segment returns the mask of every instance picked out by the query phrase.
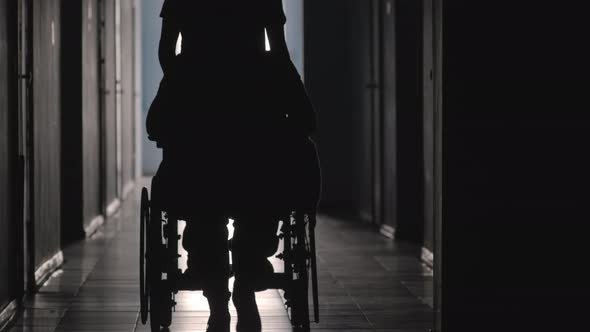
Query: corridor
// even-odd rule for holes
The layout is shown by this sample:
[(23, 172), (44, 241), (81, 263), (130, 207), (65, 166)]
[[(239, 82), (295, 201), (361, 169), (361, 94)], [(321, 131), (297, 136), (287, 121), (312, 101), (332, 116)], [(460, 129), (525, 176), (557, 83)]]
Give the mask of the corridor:
[[(312, 325), (312, 331), (357, 331), (428, 332), (433, 323), (432, 302), (432, 271), (419, 260), (419, 246), (393, 242), (365, 224), (321, 215), (318, 222), (318, 258), (321, 323)], [(115, 215), (92, 237), (64, 248), (64, 265), (51, 276), (38, 293), (26, 298), (23, 312), (11, 332), (36, 331), (149, 331), (149, 325), (143, 326), (139, 320), (138, 265), (138, 219), (139, 191), (137, 187)], [(178, 303), (170, 331), (205, 331), (209, 307), (199, 292), (181, 292), (177, 297)], [(264, 331), (290, 331), (291, 327), (279, 293), (275, 289), (257, 293)], [(235, 311), (232, 306), (232, 321), (235, 326)], [(278, 267), (279, 261), (275, 259), (274, 264)]]
[[(148, 134), (148, 116), (160, 113), (162, 121), (151, 121), (168, 129), (172, 135), (196, 138), (190, 155), (216, 171), (190, 169), (179, 177), (184, 184), (191, 173), (208, 180), (233, 178), (231, 186), (247, 193), (238, 202), (245, 205), (261, 180), (279, 188), (260, 192), (277, 197), (299, 191), (306, 200), (319, 198), (317, 236), (320, 323), (311, 325), (313, 331), (468, 332), (588, 331), (590, 306), (590, 269), (586, 269), (590, 215), (590, 102), (589, 93), (588, 2), (393, 0), (336, 0), (168, 1), (199, 6), (206, 3), (213, 10), (178, 10), (176, 29), (164, 29), (165, 0), (0, 0), (0, 331), (148, 331), (139, 318), (139, 190), (160, 168), (166, 140)], [(200, 293), (179, 292), (171, 331), (204, 331), (208, 315), (208, 305)], [(291, 331), (281, 292), (272, 290), (259, 293), (264, 331)], [(309, 257), (300, 224), (285, 228), (295, 236), (289, 280), (271, 280), (305, 290), (303, 257)], [(166, 98), (165, 67), (160, 58), (160, 44), (164, 57), (187, 66), (174, 68), (181, 78), (172, 99)], [(290, 143), (282, 157), (263, 149), (281, 141)], [(295, 307), (305, 308), (305, 292), (293, 291)], [(202, 33), (201, 39), (182, 32), (181, 26), (195, 24), (189, 31)], [(167, 121), (168, 115), (186, 115), (189, 120)], [(218, 178), (211, 176), (231, 164), (232, 169)], [(311, 148), (307, 152), (289, 145), (300, 142)], [(307, 167), (314, 167), (314, 176), (303, 176)], [(228, 190), (215, 181), (213, 190)], [(233, 177), (238, 170), (256, 170)], [(219, 139), (237, 144), (216, 144)]]

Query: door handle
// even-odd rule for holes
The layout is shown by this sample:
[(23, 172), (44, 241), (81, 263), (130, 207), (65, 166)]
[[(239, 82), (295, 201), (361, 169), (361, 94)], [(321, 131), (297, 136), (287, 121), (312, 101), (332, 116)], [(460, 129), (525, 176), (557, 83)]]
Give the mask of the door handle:
[(31, 73), (26, 73), (28, 74), (24, 74), (18, 75), (18, 79), (21, 80), (25, 80), (28, 85), (29, 85), (33, 82), (32, 81), (33, 78)]

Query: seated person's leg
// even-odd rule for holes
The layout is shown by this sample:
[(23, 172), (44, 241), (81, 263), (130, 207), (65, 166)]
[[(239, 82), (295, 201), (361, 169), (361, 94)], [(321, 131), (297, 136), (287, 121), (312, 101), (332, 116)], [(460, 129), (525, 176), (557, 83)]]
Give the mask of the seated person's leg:
[(202, 284), (203, 290), (203, 295), (207, 298), (211, 313), (208, 323), (209, 327), (214, 330), (224, 330), (229, 329), (229, 318), (228, 303), (230, 296), (228, 289), (229, 269), (229, 256), (227, 222), (227, 217), (220, 213), (203, 213), (192, 218), (187, 223), (184, 231), (182, 243), (188, 254), (186, 277)]
[(271, 256), (276, 252), (278, 245), (277, 229), (278, 225), (278, 217), (272, 213), (242, 213), (235, 218), (234, 227), (234, 235), (232, 241), (232, 253), (235, 278), (232, 298), (238, 314), (237, 330), (258, 331), (262, 328), (260, 318), (256, 302), (255, 292), (265, 289), (265, 276), (273, 272), (273, 268), (267, 257)]
[(200, 281), (204, 281), (208, 279), (229, 279), (229, 254), (227, 242), (228, 235), (227, 226), (228, 220), (223, 214), (219, 213), (208, 212), (193, 217), (187, 223), (183, 235), (182, 244), (188, 253), (187, 268), (186, 274), (196, 278)]
[[(278, 217), (273, 213), (241, 213), (236, 219), (234, 223), (234, 235), (232, 241), (232, 251), (233, 265), (236, 275), (236, 279), (240, 279), (254, 282), (258, 280), (263, 279), (265, 274), (272, 273), (273, 269), (271, 264), (267, 258), (273, 255), (277, 250), (279, 240), (277, 235), (278, 225)], [(256, 284), (256, 288), (262, 287)]]

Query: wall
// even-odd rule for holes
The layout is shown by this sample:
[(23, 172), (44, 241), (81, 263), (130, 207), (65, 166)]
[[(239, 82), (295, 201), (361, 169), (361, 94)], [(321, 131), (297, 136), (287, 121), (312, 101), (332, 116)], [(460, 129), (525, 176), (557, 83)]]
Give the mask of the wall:
[(60, 95), (60, 2), (56, 0), (33, 0), (33, 93), (32, 136), (33, 152), (32, 159), (33, 185), (33, 197), (32, 201), (34, 226), (35, 264), (35, 270), (60, 251), (60, 224), (61, 220), (60, 197), (60, 165), (61, 148), (60, 129), (61, 114)]
[(135, 26), (133, 1), (127, 0), (119, 0), (120, 10), (120, 36), (121, 40), (120, 47), (120, 61), (121, 84), (119, 94), (121, 101), (120, 117), (121, 149), (121, 176), (123, 195), (128, 193), (135, 180), (135, 160), (136, 156), (135, 135), (135, 117), (136, 113), (135, 104), (135, 92), (134, 73), (135, 61), (134, 57), (135, 53), (135, 37), (134, 28)]
[(588, 96), (589, 52), (586, 44), (588, 27), (587, 4), (581, 2), (564, 4), (533, 2), (476, 2), (466, 0), (445, 2), (443, 10), (443, 96), (443, 188), (442, 257), (442, 289), (443, 331), (494, 331), (507, 330), (536, 331), (575, 330), (587, 325), (588, 298), (590, 294), (590, 273), (584, 267), (587, 256), (590, 185), (588, 146), (590, 139), (590, 108)]
[(304, 75), (304, 0), (283, 0), (283, 6), (287, 21), (285, 29), (286, 40), (292, 60), (301, 75)]
[(146, 175), (154, 175), (161, 160), (162, 156), (161, 150), (156, 148), (155, 143), (148, 140), (145, 128), (145, 121), (149, 107), (156, 94), (162, 74), (158, 59), (158, 48), (161, 25), (161, 19), (159, 16), (162, 5), (162, 0), (143, 0), (141, 10), (142, 42), (142, 118), (139, 129), (141, 131), (143, 156), (143, 173)]

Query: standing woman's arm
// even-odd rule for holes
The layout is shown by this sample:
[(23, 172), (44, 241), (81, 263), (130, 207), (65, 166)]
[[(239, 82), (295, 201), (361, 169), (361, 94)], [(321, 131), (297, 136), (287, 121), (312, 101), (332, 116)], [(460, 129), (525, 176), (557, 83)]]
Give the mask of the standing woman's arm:
[(163, 7), (161, 15), (162, 19), (162, 27), (158, 53), (160, 65), (165, 75), (167, 73), (172, 65), (175, 55), (176, 45), (180, 31), (180, 27), (175, 8), (176, 4), (176, 0), (166, 0)]
[[(266, 28), (272, 53), (280, 63), (279, 68), (283, 68), (284, 72), (282, 72), (286, 77), (286, 81), (292, 82), (287, 84), (291, 97), (289, 97), (293, 103), (286, 108), (292, 107), (289, 112), (292, 116), (290, 117), (298, 130), (305, 136), (313, 135), (316, 130), (316, 119), (315, 112), (308, 95), (302, 82), (301, 77), (291, 59), (287, 45), (285, 35), (284, 25), (286, 24), (286, 17), (283, 10), (282, 4), (282, 0), (267, 0), (268, 11)], [(293, 109), (292, 105), (296, 105)]]
[(269, 40), (271, 47), (271, 52), (281, 57), (289, 58), (290, 56), (285, 37), (284, 26), (282, 25), (275, 24), (267, 27), (267, 32)]
[(266, 5), (266, 29), (272, 53), (281, 57), (289, 58), (289, 53), (285, 37), (285, 33), (284, 26), (286, 22), (286, 17), (283, 9), (282, 0), (267, 0)]

